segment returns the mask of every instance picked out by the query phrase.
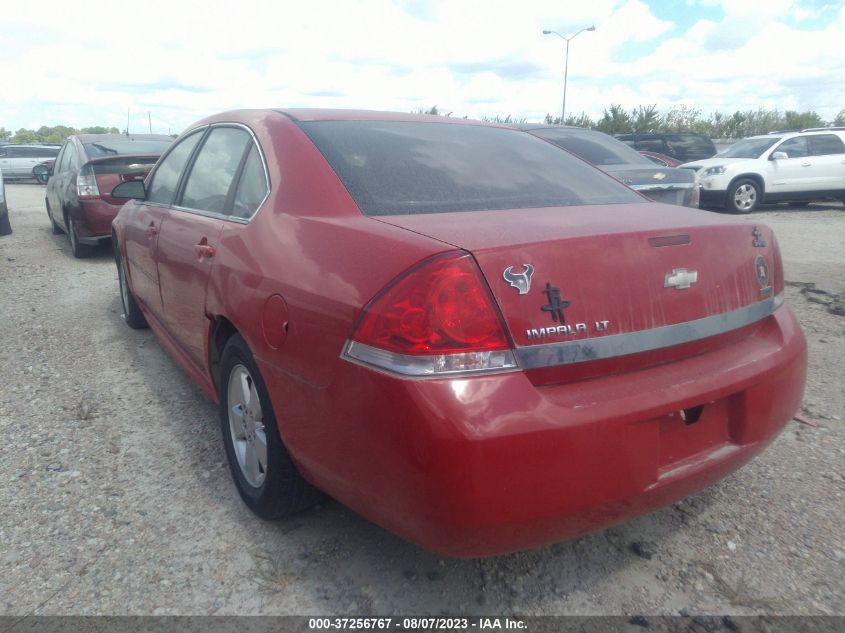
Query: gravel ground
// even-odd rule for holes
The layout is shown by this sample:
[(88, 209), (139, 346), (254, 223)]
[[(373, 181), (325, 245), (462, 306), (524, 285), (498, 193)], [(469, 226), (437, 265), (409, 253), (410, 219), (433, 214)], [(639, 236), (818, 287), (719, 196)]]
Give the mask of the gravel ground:
[(132, 331), (122, 323), (114, 264), (107, 247), (89, 260), (73, 260), (65, 236), (52, 236), (44, 209), (44, 187), (36, 185), (6, 185), (14, 234), (0, 238), (0, 321), (2, 325), (0, 417), (0, 615), (101, 614), (586, 614), (845, 614), (845, 468), (845, 316), (836, 295), (845, 296), (845, 211), (839, 203), (767, 208), (751, 217), (775, 228), (784, 254), (789, 298), (803, 324), (811, 349), (809, 379), (802, 413), (818, 422), (818, 427), (793, 422), (765, 453), (734, 475), (698, 495), (653, 514), (589, 536), (524, 553), (477, 561), (445, 560), (404, 542), (334, 502), (275, 524), (259, 521), (246, 510), (231, 483), (220, 441), (216, 409), (167, 356), (149, 331)]

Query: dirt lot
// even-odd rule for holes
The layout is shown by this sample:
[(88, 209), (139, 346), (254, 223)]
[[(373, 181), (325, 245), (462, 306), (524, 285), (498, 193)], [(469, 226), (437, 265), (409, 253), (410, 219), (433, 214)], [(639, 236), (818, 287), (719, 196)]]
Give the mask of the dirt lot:
[(36, 185), (6, 185), (14, 234), (0, 238), (0, 365), (3, 371), (0, 399), (0, 615), (51, 614), (543, 614), (714, 613), (845, 614), (845, 316), (836, 315), (832, 293), (845, 295), (845, 211), (840, 203), (813, 205), (807, 208), (771, 207), (751, 216), (775, 228), (784, 254), (787, 280), (794, 283), (786, 291), (804, 326), (812, 355), (803, 414), (818, 421), (817, 428), (794, 422), (762, 456), (728, 479), (694, 497), (649, 516), (569, 542), (504, 557), (475, 561), (445, 560), (398, 539), (334, 502), (278, 524), (261, 522), (246, 510), (231, 483), (220, 441), (216, 409), (165, 354), (150, 331), (132, 331), (122, 322), (114, 265), (108, 248), (89, 260), (73, 260), (65, 236), (52, 236), (44, 208), (44, 188)]

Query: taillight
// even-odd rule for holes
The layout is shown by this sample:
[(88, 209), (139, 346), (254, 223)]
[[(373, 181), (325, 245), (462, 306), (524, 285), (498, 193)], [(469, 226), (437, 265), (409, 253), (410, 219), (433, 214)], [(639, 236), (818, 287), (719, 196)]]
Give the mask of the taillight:
[(90, 163), (82, 167), (78, 173), (77, 178), (77, 192), (79, 198), (91, 198), (100, 196), (99, 190), (95, 176), (93, 167)]
[(474, 261), (469, 255), (452, 253), (427, 260), (395, 281), (371, 301), (366, 308), (345, 350), (347, 357), (397, 373), (417, 376), (514, 369), (517, 365), (502, 323), (489, 290)]
[(690, 207), (698, 208), (700, 205), (700, 189), (698, 184), (696, 183), (693, 187), (691, 196), (689, 204)]
[(772, 283), (775, 296), (779, 295), (784, 292), (784, 285), (785, 287), (782, 257), (778, 244), (773, 231), (771, 234), (771, 249), (773, 256), (773, 283)]

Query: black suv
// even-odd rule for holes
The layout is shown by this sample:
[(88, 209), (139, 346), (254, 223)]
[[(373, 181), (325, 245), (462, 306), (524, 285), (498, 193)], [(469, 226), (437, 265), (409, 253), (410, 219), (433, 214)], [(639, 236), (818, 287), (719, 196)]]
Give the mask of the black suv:
[(710, 139), (704, 135), (693, 133), (633, 133), (629, 134), (616, 134), (616, 138), (637, 150), (651, 151), (661, 153), (675, 158), (683, 163), (713, 157), (717, 152), (716, 147)]

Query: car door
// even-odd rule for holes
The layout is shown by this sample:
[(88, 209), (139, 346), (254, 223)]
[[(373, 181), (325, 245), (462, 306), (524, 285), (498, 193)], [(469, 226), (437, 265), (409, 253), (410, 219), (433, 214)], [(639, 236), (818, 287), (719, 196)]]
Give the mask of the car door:
[(249, 131), (239, 126), (224, 124), (211, 127), (190, 165), (174, 206), (160, 233), (157, 254), (157, 262), (165, 327), (189, 358), (200, 368), (207, 367), (208, 323), (205, 306), (206, 290), (213, 266), (219, 235), (229, 219), (233, 205), (235, 178), (242, 166), (253, 141)]
[(845, 191), (845, 144), (837, 134), (819, 134), (807, 136), (815, 177), (815, 190), (820, 192)]
[(174, 145), (159, 162), (147, 181), (146, 200), (127, 203), (125, 210), (126, 223), (124, 227), (123, 244), (131, 286), (135, 297), (143, 303), (146, 308), (162, 321), (162, 305), (156, 256), (160, 233), (175, 198), (186, 167), (195, 149), (205, 132), (205, 127), (187, 136)]
[(53, 175), (48, 183), (47, 190), (47, 196), (53, 218), (67, 230), (63, 213), (64, 206), (71, 200), (75, 193), (76, 183), (76, 172), (78, 160), (78, 151), (73, 140), (68, 138), (61, 152), (61, 161), (56, 163)]
[[(814, 187), (813, 182), (814, 174), (812, 161), (809, 155), (807, 137), (799, 136), (785, 140), (771, 150), (767, 164), (769, 172), (767, 194), (779, 194), (800, 193), (812, 191)], [(772, 159), (772, 155), (778, 151), (786, 154), (787, 158)]]

